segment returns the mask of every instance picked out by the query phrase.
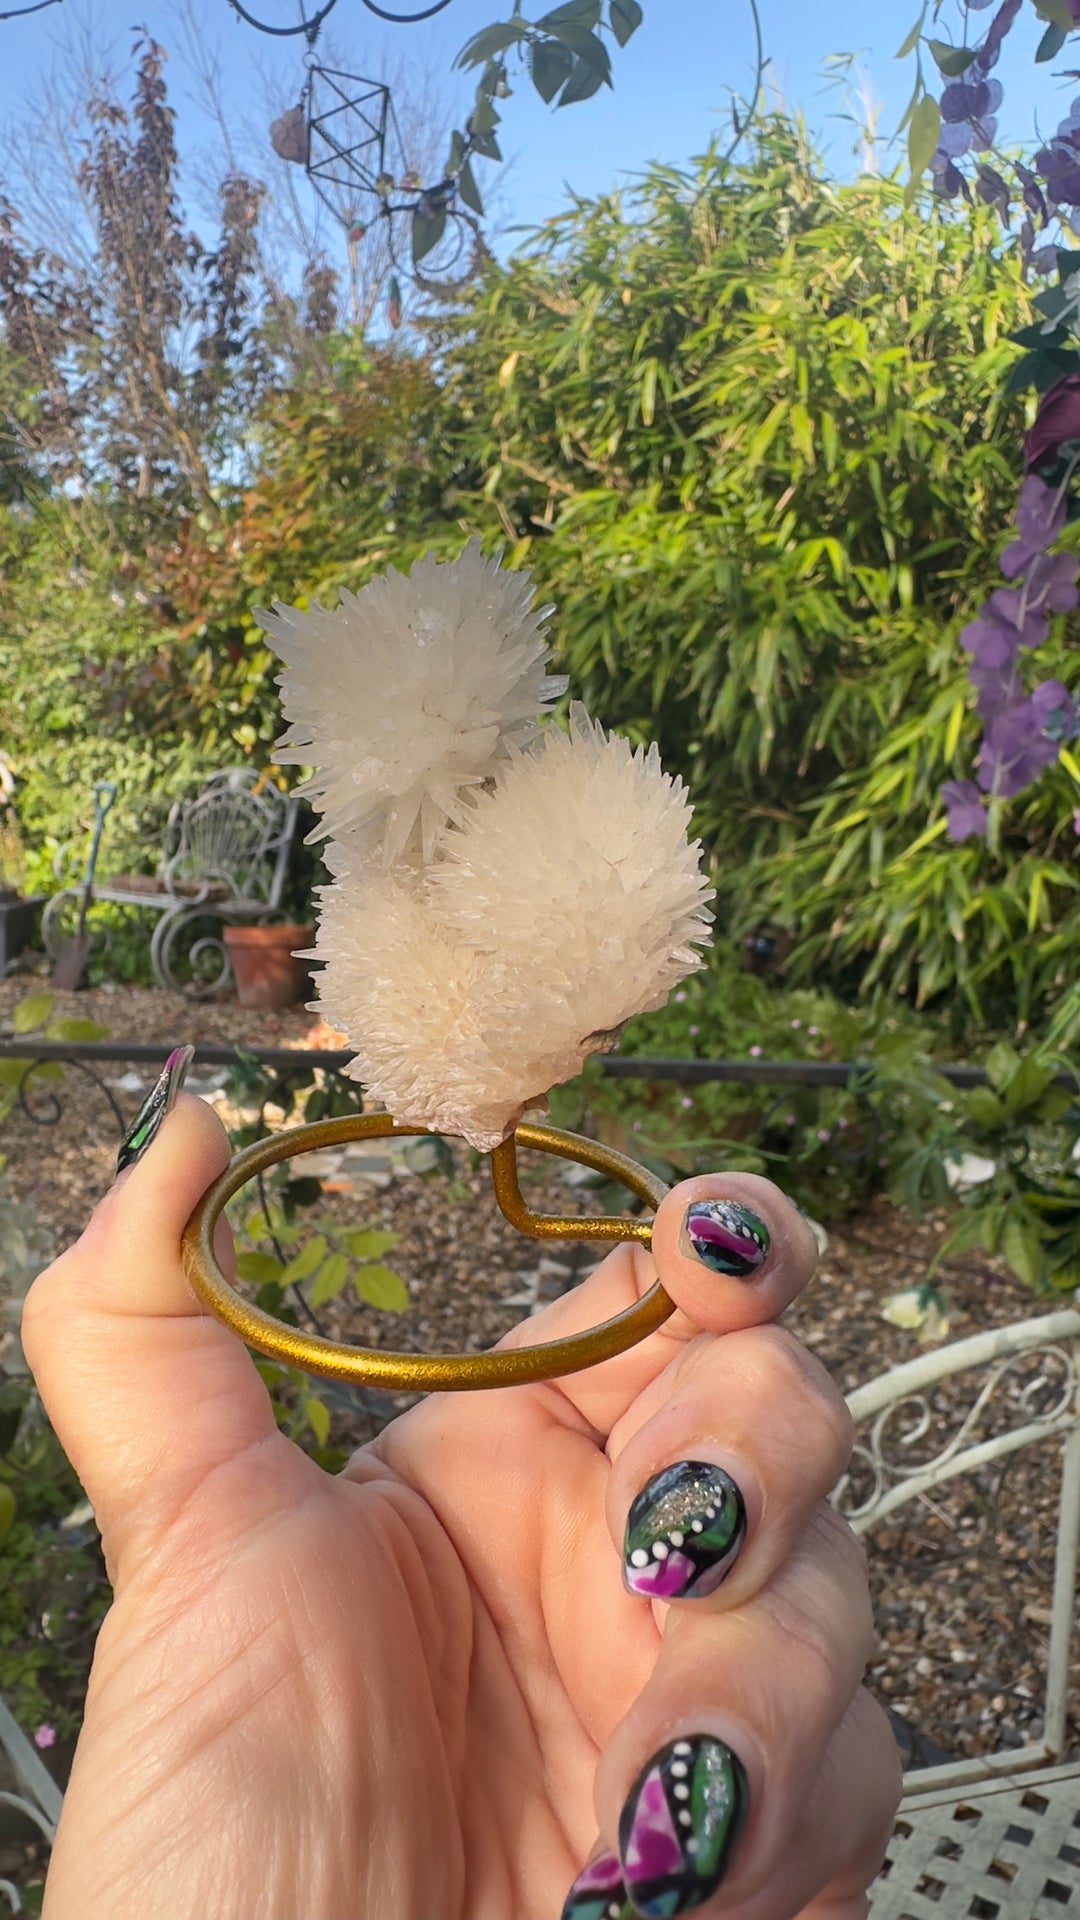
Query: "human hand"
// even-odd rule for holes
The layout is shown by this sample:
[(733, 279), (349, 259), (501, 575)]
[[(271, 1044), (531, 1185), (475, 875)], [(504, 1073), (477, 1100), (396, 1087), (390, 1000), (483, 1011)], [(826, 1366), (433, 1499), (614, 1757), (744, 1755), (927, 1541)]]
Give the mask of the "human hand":
[[(196, 1200), (228, 1162), (227, 1138), (208, 1106), (184, 1094), (147, 1152), (100, 1204), (81, 1239), (36, 1281), (25, 1304), (24, 1344), (47, 1410), (95, 1508), (116, 1597), (99, 1634), (85, 1716), (46, 1886), (44, 1920), (559, 1920), (693, 1913), (745, 1920), (861, 1920), (899, 1792), (899, 1764), (886, 1719), (859, 1684), (872, 1641), (862, 1550), (823, 1499), (847, 1462), (851, 1429), (841, 1397), (818, 1364), (772, 1321), (809, 1280), (816, 1252), (808, 1227), (771, 1184), (744, 1174), (695, 1179), (674, 1189), (657, 1212), (652, 1251), (621, 1244), (587, 1282), (507, 1337), (510, 1345), (574, 1333), (619, 1313), (661, 1276), (679, 1310), (642, 1344), (588, 1371), (534, 1386), (428, 1397), (331, 1478), (284, 1438), (247, 1350), (190, 1293), (179, 1264), (180, 1233)], [(683, 1461), (706, 1468), (675, 1487), (683, 1528), (664, 1510), (633, 1533), (638, 1581), (665, 1581), (653, 1538), (675, 1555), (699, 1537), (696, 1595), (664, 1601), (628, 1592), (619, 1573), (628, 1511), (652, 1477)], [(709, 1270), (684, 1234), (688, 1205), (721, 1195), (750, 1209), (768, 1229), (769, 1254), (746, 1279)], [(217, 1257), (232, 1272), (231, 1242), (221, 1221)], [(663, 1789), (646, 1777), (662, 1752)]]

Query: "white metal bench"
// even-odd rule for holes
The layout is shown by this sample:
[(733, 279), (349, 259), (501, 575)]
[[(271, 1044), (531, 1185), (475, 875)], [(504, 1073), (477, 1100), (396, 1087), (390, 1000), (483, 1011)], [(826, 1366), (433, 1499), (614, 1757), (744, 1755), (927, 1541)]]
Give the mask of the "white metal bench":
[[(870, 1894), (871, 1920), (1080, 1920), (1080, 1751), (1068, 1757), (1067, 1702), (1080, 1538), (1080, 1312), (1072, 1307), (946, 1345), (897, 1368), (847, 1396), (857, 1431), (852, 1466), (832, 1497), (859, 1534), (950, 1480), (1054, 1435), (1062, 1440), (1062, 1465), (1042, 1740), (906, 1774), (904, 1795), (883, 1869)], [(913, 1465), (901, 1457), (931, 1430), (927, 1392), (939, 1382), (967, 1372), (973, 1374), (971, 1403), (959, 1426), (931, 1457)], [(980, 1438), (980, 1422), (995, 1395), (1011, 1394), (1010, 1418), (1004, 1431)], [(907, 1427), (899, 1432), (896, 1415), (906, 1409)]]
[[(90, 899), (158, 915), (151, 941), (151, 960), (157, 984), (175, 991), (218, 992), (229, 979), (230, 965), (222, 938), (206, 931), (209, 919), (221, 925), (262, 919), (280, 908), (300, 802), (259, 777), (251, 767), (226, 769), (212, 775), (193, 799), (173, 804), (166, 825), (162, 858), (155, 873), (114, 873), (95, 878)], [(83, 890), (68, 873), (73, 843), (59, 849), (53, 865), (61, 885), (48, 902), (41, 919), (45, 950), (55, 957), (69, 932)], [(189, 977), (182, 980), (176, 970), (183, 956)]]

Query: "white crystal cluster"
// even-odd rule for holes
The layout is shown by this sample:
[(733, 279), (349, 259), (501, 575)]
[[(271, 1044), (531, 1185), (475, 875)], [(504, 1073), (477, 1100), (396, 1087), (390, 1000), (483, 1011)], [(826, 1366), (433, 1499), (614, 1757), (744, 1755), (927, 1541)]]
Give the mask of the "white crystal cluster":
[(575, 1076), (590, 1053), (610, 1046), (629, 1017), (662, 1005), (676, 982), (702, 964), (697, 948), (708, 942), (710, 890), (700, 867), (700, 843), (688, 844), (690, 810), (684, 786), (662, 772), (656, 747), (635, 749), (573, 708), (569, 734), (538, 722), (567, 683), (546, 674), (545, 610), (532, 611), (528, 573), (503, 572), (471, 543), (455, 563), (420, 560), (407, 577), (392, 570), (333, 610), (284, 608), (256, 615), (286, 668), (278, 678), (288, 726), (276, 757), (317, 769), (305, 786), (319, 812), (333, 884), (323, 888), (316, 957), (322, 961), (319, 1008), (357, 1051), (347, 1071), (400, 1123), (460, 1135), (482, 1150), (499, 1144), (526, 1111), (542, 1107), (549, 1088)]

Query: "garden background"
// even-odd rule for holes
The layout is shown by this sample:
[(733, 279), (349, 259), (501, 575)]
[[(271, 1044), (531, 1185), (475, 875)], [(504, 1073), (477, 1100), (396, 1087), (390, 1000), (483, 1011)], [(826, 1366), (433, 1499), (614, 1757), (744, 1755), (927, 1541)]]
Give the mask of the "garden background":
[[(1015, 506), (1019, 443), (1033, 403), (1006, 383), (1036, 313), (1031, 276), (986, 200), (941, 204), (876, 174), (838, 179), (787, 111), (764, 112), (733, 154), (722, 140), (684, 167), (655, 165), (635, 186), (577, 201), (449, 296), (412, 299), (401, 326), (356, 324), (356, 280), (312, 256), (284, 281), (264, 246), (261, 183), (233, 172), (220, 180), (218, 233), (198, 240), (182, 212), (180, 164), (161, 48), (143, 38), (134, 50), (128, 95), (90, 98), (79, 183), (83, 241), (67, 252), (41, 242), (28, 209), (5, 202), (0, 227), (0, 742), (16, 784), (2, 848), (6, 878), (23, 892), (51, 891), (58, 849), (88, 836), (96, 779), (119, 787), (108, 830), (115, 864), (152, 872), (169, 806), (219, 767), (246, 764), (291, 785), (271, 756), (282, 718), (256, 606), (324, 601), (426, 551), (452, 558), (470, 537), (532, 574), (552, 617), (553, 664), (596, 718), (659, 750), (688, 786), (717, 892), (717, 941), (705, 971), (621, 1038), (623, 1055), (854, 1063), (843, 1084), (786, 1088), (605, 1078), (599, 1065), (552, 1100), (555, 1119), (624, 1144), (669, 1177), (723, 1164), (769, 1172), (824, 1226), (845, 1309), (811, 1309), (800, 1332), (855, 1377), (958, 1324), (995, 1324), (1080, 1284), (1079, 1104), (1072, 1065), (1080, 1023), (1076, 844), (1080, 775), (1068, 749), (993, 819), (988, 837), (950, 841), (939, 789), (969, 771), (979, 730), (958, 635), (994, 585)], [(0, 1389), (0, 1506), (11, 1578), (0, 1612), (0, 1686), (26, 1724), (74, 1736), (82, 1674), (105, 1594), (86, 1523), (42, 1571), (41, 1539), (80, 1499), (14, 1375)], [(305, 1218), (321, 1246), (315, 1308), (341, 1304), (349, 1260), (377, 1263), (403, 1228), (391, 1193), (380, 1225), (311, 1179), (287, 1182), (248, 1233), (248, 1280), (276, 1294)], [(311, 1118), (355, 1097), (305, 1075), (286, 1085), (247, 1066), (223, 1088), (238, 1142), (295, 1108)], [(0, 1255), (25, 1275), (36, 1254), (34, 1193), (11, 1184), (30, 1162), (12, 1062), (0, 1061), (7, 1171)], [(112, 990), (115, 1031), (151, 986), (147, 930), (97, 908), (112, 941), (90, 956), (95, 1016)], [(275, 1374), (282, 1419), (331, 1466), (349, 1439), (349, 1411)], [(32, 972), (2, 990), (8, 1030), (30, 1035), (78, 1009), (49, 1003)], [(476, 1165), (454, 1148), (411, 1176), (447, 1183), (465, 1231), (482, 1216)], [(1040, 668), (1075, 688), (1075, 613), (1055, 617)], [(323, 874), (315, 847), (294, 859), (285, 911), (309, 919)], [(501, 1332), (463, 1256), (454, 1296), (480, 1341)], [(162, 1040), (214, 1038), (213, 1009), (190, 1015), (161, 996)], [(368, 1277), (349, 1330), (403, 1310), (391, 1285)], [(940, 1633), (962, 1653), (969, 1604), (946, 1586)], [(70, 1648), (43, 1628), (61, 1583), (75, 1599)], [(507, 1307), (523, 1275), (497, 1248), (482, 1227)], [(981, 1617), (1016, 1672), (1015, 1620)], [(938, 1690), (933, 1737), (945, 1744), (960, 1710)], [(986, 1070), (986, 1084), (961, 1090), (941, 1070), (966, 1062)], [(913, 1601), (897, 1631), (895, 1672), (909, 1660)], [(924, 1605), (918, 1658), (939, 1658)], [(1038, 1492), (1018, 1475), (1011, 1492), (1030, 1515)], [(871, 1257), (844, 1269), (861, 1235)], [(865, 1339), (850, 1343), (855, 1297)]]

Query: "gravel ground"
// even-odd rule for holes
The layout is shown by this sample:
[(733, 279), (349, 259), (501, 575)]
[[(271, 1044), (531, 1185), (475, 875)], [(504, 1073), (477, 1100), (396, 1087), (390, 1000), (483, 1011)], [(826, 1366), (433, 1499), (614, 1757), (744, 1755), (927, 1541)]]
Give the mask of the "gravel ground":
[[(926, 1765), (945, 1755), (971, 1755), (1033, 1739), (1040, 1725), (1058, 1490), (1057, 1448), (1048, 1442), (913, 1504), (868, 1541), (879, 1641), (868, 1682), (890, 1710), (909, 1758)], [(487, 1347), (530, 1308), (570, 1285), (596, 1258), (595, 1248), (549, 1257), (510, 1230), (496, 1209), (483, 1171), (455, 1149), (455, 1175), (426, 1178), (401, 1170), (362, 1192), (332, 1177), (321, 1208), (343, 1224), (383, 1224), (401, 1236), (389, 1261), (405, 1278), (414, 1305), (400, 1316), (337, 1300), (324, 1309), (330, 1332), (358, 1343), (431, 1351)], [(920, 1282), (946, 1227), (943, 1214), (917, 1225), (879, 1201), (833, 1231), (813, 1283), (784, 1318), (846, 1391), (920, 1352), (917, 1336), (881, 1319), (886, 1295)], [(116, 1122), (101, 1091), (70, 1068), (59, 1091), (64, 1116), (58, 1126), (34, 1125), (16, 1112), (2, 1130), (15, 1197), (30, 1200), (55, 1250), (70, 1242), (109, 1183), (117, 1142)], [(199, 1005), (158, 991), (108, 988), (58, 996), (57, 1011), (90, 1015), (118, 1036), (147, 1040), (333, 1046), (341, 1042), (300, 1007), (276, 1014), (247, 1011), (231, 1001)], [(975, 1254), (947, 1263), (939, 1278), (951, 1305), (950, 1338), (1005, 1324), (1065, 1303), (1037, 1300), (999, 1265)], [(970, 1384), (946, 1388), (931, 1396), (931, 1426), (903, 1457), (926, 1459), (949, 1437), (975, 1397)], [(573, 1210), (585, 1202), (539, 1155), (522, 1175), (528, 1200), (535, 1207)], [(1022, 1367), (1005, 1393), (986, 1408), (979, 1434), (993, 1433), (1030, 1375)], [(348, 1445), (369, 1436), (364, 1417), (338, 1410), (330, 1439)], [(0, 1031), (10, 1031), (11, 1005), (37, 981), (0, 981)], [(133, 1115), (141, 1097), (135, 1089), (113, 1089), (126, 1114)], [(1080, 1705), (1080, 1662), (1073, 1661), (1071, 1696)], [(1070, 1724), (1074, 1750), (1080, 1750), (1080, 1722)]]

